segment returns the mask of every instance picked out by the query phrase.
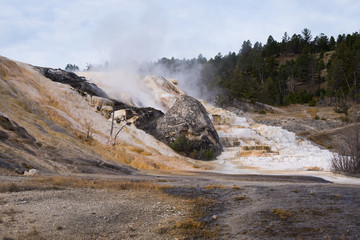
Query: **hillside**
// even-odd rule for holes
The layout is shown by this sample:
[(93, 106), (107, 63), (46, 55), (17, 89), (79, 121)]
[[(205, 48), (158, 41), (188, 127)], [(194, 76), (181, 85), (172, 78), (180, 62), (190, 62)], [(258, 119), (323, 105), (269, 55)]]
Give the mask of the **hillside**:
[[(1, 79), (2, 89), (1, 114), (2, 118), (1, 131), (1, 171), (22, 173), (32, 168), (37, 169), (44, 173), (131, 173), (137, 170), (198, 171), (209, 170), (226, 173), (277, 173), (315, 175), (336, 179), (331, 173), (331, 160), (334, 154), (298, 136), (308, 137), (325, 146), (330, 147), (330, 141), (336, 147), (338, 140), (326, 135), (329, 130), (342, 127), (341, 114), (332, 116), (329, 110), (318, 110), (310, 108), (291, 113), (291, 107), (279, 109), (268, 106), (268, 114), (251, 115), (235, 108), (227, 110), (216, 107), (207, 102), (201, 101), (212, 121), (197, 130), (193, 128), (210, 120), (198, 118), (199, 123), (190, 123), (191, 116), (195, 116), (200, 110), (184, 110), (187, 103), (175, 107), (174, 103), (185, 93), (165, 78), (157, 76), (150, 76), (137, 80), (133, 90), (138, 94), (132, 95), (120, 88), (106, 86), (110, 78), (122, 76), (117, 73), (80, 73), (95, 83), (73, 74), (64, 71), (37, 67), (14, 61), (1, 57)], [(170, 123), (165, 132), (154, 132), (163, 113), (149, 106), (161, 109), (166, 113), (161, 124), (173, 121), (167, 112), (176, 112), (174, 121), (178, 121), (180, 115), (193, 112), (175, 125), (182, 126), (177, 130), (172, 130)], [(213, 144), (206, 151), (205, 144), (214, 134), (218, 136), (224, 151), (220, 154), (220, 147), (215, 153)], [(200, 161), (189, 158), (214, 158), (218, 154), (216, 161)], [(114, 107), (116, 116), (112, 125), (111, 111)], [(288, 117), (286, 122), (278, 122), (284, 115)], [(214, 130), (205, 130), (209, 124), (214, 125)], [(313, 120), (316, 115), (328, 120)], [(184, 140), (180, 140), (183, 133), (188, 137)], [(110, 137), (111, 125), (114, 131)], [(104, 86), (104, 91), (96, 86)], [(195, 139), (203, 141), (195, 144)], [(178, 137), (174, 137), (177, 131)]]
[[(180, 157), (169, 148), (136, 128), (126, 127), (123, 135), (119, 136), (119, 142), (115, 148), (108, 144), (110, 127), (111, 123), (92, 106), (76, 91), (68, 85), (54, 82), (46, 78), (35, 69), (29, 65), (17, 62), (1, 57), (1, 93), (0, 97), (1, 121), (1, 171), (22, 172), (31, 168), (35, 168), (45, 172), (100, 172), (125, 173), (134, 171), (129, 166), (137, 168), (152, 169), (174, 169), (191, 169), (192, 165)], [(91, 133), (91, 140), (84, 140), (89, 129)]]
[[(125, 90), (122, 86), (110, 85), (111, 81), (119, 73), (78, 73), (86, 78), (58, 69), (37, 67), (0, 57), (0, 238), (5, 239), (216, 239), (239, 239), (344, 238), (359, 239), (359, 179), (331, 173), (331, 163), (334, 153), (315, 144), (305, 138), (318, 134), (318, 139), (327, 139), (332, 145), (335, 141), (330, 130), (339, 131), (346, 127), (341, 120), (344, 114), (334, 113), (331, 108), (315, 108), (302, 105), (292, 105), (280, 108), (265, 105), (266, 115), (255, 111), (244, 112), (238, 108), (231, 107), (224, 109), (188, 96), (172, 81), (160, 76), (148, 76), (139, 79), (125, 78), (125, 82), (135, 81), (137, 88)], [(209, 136), (219, 139), (222, 148), (214, 160), (195, 160), (194, 142), (204, 147), (209, 147)], [(160, 123), (171, 129), (153, 133)], [(248, 102), (246, 107), (257, 108), (257, 104)], [(38, 169), (34, 176), (29, 175), (30, 169)], [(314, 120), (315, 114), (328, 120)], [(172, 139), (178, 131), (181, 137)], [(109, 134), (113, 122), (113, 134)], [(189, 156), (184, 152), (190, 148)]]

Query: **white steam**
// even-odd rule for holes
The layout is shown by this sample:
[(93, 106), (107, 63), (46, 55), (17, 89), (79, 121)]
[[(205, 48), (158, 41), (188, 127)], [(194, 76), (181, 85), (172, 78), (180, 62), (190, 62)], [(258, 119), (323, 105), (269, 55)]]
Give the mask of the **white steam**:
[[(153, 107), (158, 109), (162, 108), (153, 99), (146, 88), (143, 78), (139, 73), (139, 63), (147, 60), (152, 59), (161, 53), (167, 26), (165, 17), (161, 8), (155, 4), (138, 5), (134, 3), (135, 12), (124, 15), (120, 12), (104, 19), (95, 32), (95, 45), (101, 58), (108, 60), (108, 66), (102, 71), (105, 71), (102, 84), (98, 83), (111, 97), (129, 104), (140, 107)], [(129, 14), (133, 15), (129, 20)]]
[(208, 100), (207, 92), (203, 82), (202, 81), (201, 76), (203, 65), (199, 63), (194, 63), (190, 68), (184, 64), (178, 64), (175, 69), (170, 69), (166, 66), (162, 64), (157, 64), (152, 67), (148, 65), (148, 66), (142, 66), (144, 73), (155, 75), (159, 75), (163, 76), (168, 79), (174, 79), (178, 80), (178, 87), (189, 95), (193, 97), (201, 99)]
[(158, 64), (150, 67), (146, 71), (139, 72), (140, 67), (146, 61), (152, 61), (158, 59), (163, 56), (163, 49), (168, 45), (172, 45), (169, 41), (172, 29), (169, 29), (171, 25), (171, 20), (166, 13), (166, 9), (163, 9), (152, 1), (151, 3), (134, 6), (135, 11), (129, 19), (129, 14), (115, 14), (103, 20), (101, 24), (99, 25), (95, 34), (95, 42), (96, 48), (99, 52), (99, 58), (109, 62), (106, 68), (106, 84), (108, 87), (103, 86), (104, 90), (113, 98), (138, 106), (147, 107), (152, 107), (163, 110), (161, 106), (150, 96), (143, 79), (143, 74), (160, 75), (172, 79), (178, 80), (179, 88), (183, 90), (188, 94), (196, 98), (209, 99), (205, 94), (208, 93), (201, 82), (201, 78), (202, 64), (196, 64), (189, 68), (188, 66), (179, 64), (174, 71), (171, 71), (164, 66)]
[(152, 107), (164, 111), (164, 110), (159, 103), (155, 101), (155, 100), (149, 91), (146, 87), (144, 83), (144, 78), (140, 76), (135, 72), (129, 71), (120, 71), (110, 70), (110, 71), (103, 73), (103, 77), (96, 77), (93, 79), (95, 83), (99, 85), (110, 97), (123, 102), (132, 106), (141, 107)]

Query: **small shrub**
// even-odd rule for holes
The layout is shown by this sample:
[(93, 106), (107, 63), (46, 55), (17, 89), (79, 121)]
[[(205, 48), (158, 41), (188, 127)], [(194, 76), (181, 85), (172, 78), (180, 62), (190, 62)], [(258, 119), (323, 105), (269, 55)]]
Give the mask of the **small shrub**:
[(281, 220), (285, 220), (291, 217), (292, 217), (292, 213), (290, 213), (290, 212), (283, 209), (277, 208), (276, 208), (272, 211), (273, 213), (273, 214), (277, 215)]
[(211, 160), (215, 159), (215, 154), (213, 149), (211, 148), (207, 150), (201, 150), (199, 155), (199, 159), (206, 160)]
[(195, 149), (190, 153), (190, 157), (194, 159), (196, 159), (198, 155), (198, 153), (196, 149)]
[(191, 144), (189, 140), (187, 139), (185, 134), (180, 134), (176, 139), (171, 145), (171, 147), (174, 151), (179, 152), (185, 152), (189, 151), (190, 148), (191, 150)]
[(347, 117), (348, 115), (349, 106), (344, 102), (342, 102), (338, 104), (334, 107), (334, 111), (337, 113), (344, 113)]
[(360, 174), (360, 135), (359, 126), (355, 125), (347, 131), (343, 137), (344, 143), (341, 150), (340, 150), (339, 154), (335, 155), (332, 160), (332, 167), (333, 171), (342, 173), (355, 175)]
[(266, 111), (262, 110), (261, 111), (260, 109), (259, 114), (266, 114)]
[(320, 120), (320, 118), (317, 114), (314, 119), (316, 120)]
[(315, 97), (312, 97), (310, 101), (308, 101), (308, 106), (313, 107), (317, 106), (316, 105), (316, 101)]
[(359, 174), (360, 172), (360, 163), (359, 159), (355, 156), (351, 156), (341, 155), (342, 154), (339, 155), (334, 157), (332, 161), (332, 167), (335, 172), (337, 172), (347, 174)]
[(330, 196), (333, 198), (338, 199), (342, 199), (342, 196), (340, 194), (334, 193)]
[(45, 239), (41, 237), (39, 231), (34, 227), (27, 233), (26, 238), (27, 239)]
[(23, 162), (22, 164), (21, 162), (21, 166), (27, 169), (31, 169), (35, 168), (31, 165)]
[(172, 144), (170, 145), (173, 150), (177, 152), (186, 156), (188, 156), (194, 159), (208, 160), (212, 160), (216, 158), (215, 153), (213, 148), (207, 149), (203, 149), (199, 151), (197, 151), (194, 147), (193, 141), (192, 141), (188, 139), (187, 138), (185, 134), (180, 134)]
[(342, 116), (341, 118), (340, 116), (340, 119), (341, 121), (346, 123), (350, 122), (350, 119), (347, 117)]

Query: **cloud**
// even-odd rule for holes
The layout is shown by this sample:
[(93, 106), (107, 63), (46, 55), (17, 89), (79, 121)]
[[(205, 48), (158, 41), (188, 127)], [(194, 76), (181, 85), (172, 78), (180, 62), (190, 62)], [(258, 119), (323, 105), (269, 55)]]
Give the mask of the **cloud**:
[(111, 15), (107, 16), (99, 23), (94, 32), (94, 48), (106, 55), (110, 58), (110, 62), (120, 64), (127, 62), (150, 60), (158, 57), (162, 50), (168, 32), (167, 27), (169, 21), (164, 13), (164, 11), (160, 5), (150, 3), (141, 6), (130, 6), (137, 10), (134, 12), (129, 12), (127, 8), (122, 8)]
[(298, 33), (305, 27), (310, 29), (314, 36), (323, 33), (336, 36), (340, 33), (350, 33), (360, 30), (358, 24), (360, 20), (360, 2), (353, 0), (334, 0), (330, 1), (292, 0), (269, 1), (231, 0), (218, 1), (212, 0), (175, 0), (171, 1), (153, 0), (66, 0), (62, 1), (52, 0), (45, 1), (35, 0), (14, 0), (10, 1), (1, 1), (0, 22), (0, 54), (34, 64), (55, 67), (63, 67), (70, 62), (85, 67), (85, 62), (100, 63), (106, 60), (118, 58), (144, 59), (166, 57), (188, 58), (195, 57), (200, 53), (208, 58), (214, 56), (219, 52), (225, 54), (232, 51), (238, 52), (244, 40), (265, 42), (270, 33), (276, 40), (280, 40), (286, 30), (289, 34)]

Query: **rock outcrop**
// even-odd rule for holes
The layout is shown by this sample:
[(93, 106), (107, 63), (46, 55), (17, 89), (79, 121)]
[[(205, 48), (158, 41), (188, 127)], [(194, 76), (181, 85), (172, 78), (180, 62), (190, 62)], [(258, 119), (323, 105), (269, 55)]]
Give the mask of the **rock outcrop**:
[[(109, 118), (112, 111), (123, 110), (126, 121), (134, 124), (137, 128), (141, 129), (170, 146), (176, 151), (184, 155), (192, 158), (205, 160), (214, 159), (222, 150), (219, 137), (205, 109), (201, 103), (192, 97), (185, 95), (180, 96), (173, 106), (165, 115), (159, 110), (152, 108), (140, 108), (128, 105), (117, 100), (109, 98), (104, 91), (99, 88), (94, 84), (89, 82), (84, 78), (78, 76), (74, 73), (58, 69), (35, 67), (42, 74), (53, 81), (69, 85), (80, 93), (99, 111), (110, 112), (107, 117)], [(175, 86), (169, 90), (176, 91)], [(175, 93), (181, 94), (179, 91)]]
[(159, 140), (171, 146), (175, 150), (187, 156), (197, 159), (209, 160), (212, 159), (222, 151), (222, 147), (220, 143), (219, 137), (210, 119), (208, 114), (202, 104), (198, 100), (186, 95), (182, 95), (175, 103), (173, 107), (164, 115), (149, 125), (152, 125), (152, 130), (148, 129), (148, 132), (154, 136)]
[(107, 106), (111, 107), (114, 111), (122, 110), (126, 111), (126, 119), (132, 122), (141, 129), (146, 131), (153, 126), (152, 124), (155, 120), (164, 114), (160, 111), (150, 107), (145, 108), (141, 108), (130, 106), (124, 103), (114, 99), (108, 97), (106, 93), (96, 85), (92, 83), (72, 72), (68, 72), (60, 69), (56, 69), (41, 67), (33, 67), (36, 69), (44, 76), (52, 81), (70, 85), (72, 87), (86, 98), (89, 103), (93, 106), (99, 111), (103, 110), (109, 119), (109, 110), (105, 110)]
[(72, 72), (68, 72), (60, 69), (56, 69), (41, 67), (33, 67), (36, 69), (44, 76), (47, 78), (51, 79), (52, 81), (70, 85), (70, 86), (79, 91), (82, 93), (86, 93), (92, 96), (104, 97), (104, 98), (108, 97), (106, 93), (101, 89), (94, 84), (89, 82), (83, 77), (81, 77)]

